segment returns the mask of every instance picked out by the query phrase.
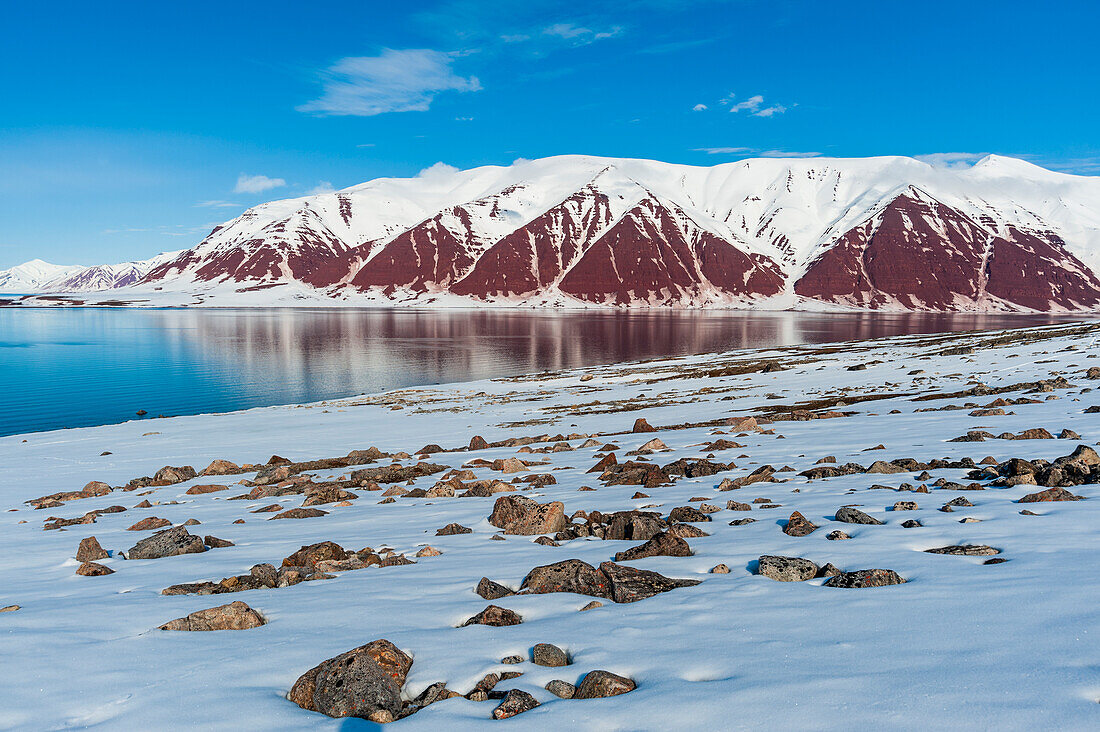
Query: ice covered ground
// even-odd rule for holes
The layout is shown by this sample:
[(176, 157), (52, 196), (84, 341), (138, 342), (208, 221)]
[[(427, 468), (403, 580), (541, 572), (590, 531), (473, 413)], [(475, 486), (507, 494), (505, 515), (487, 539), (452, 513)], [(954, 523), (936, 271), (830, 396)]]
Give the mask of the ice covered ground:
[[(955, 492), (932, 487), (935, 478), (971, 483), (964, 470), (932, 470), (932, 479), (866, 473), (810, 481), (798, 475), (825, 455), (840, 463), (911, 458), (1054, 458), (1097, 443), (1100, 416), (1083, 412), (1100, 401), (1088, 367), (1100, 366), (1100, 326), (1069, 325), (991, 334), (911, 336), (846, 344), (707, 355), (401, 391), (300, 407), (269, 408), (0, 438), (0, 728), (372, 728), (363, 720), (333, 720), (286, 701), (297, 677), (323, 660), (375, 639), (386, 638), (414, 657), (405, 696), (414, 696), (437, 680), (464, 694), (489, 671), (523, 671), (496, 688), (530, 691), (542, 705), (507, 722), (490, 719), (497, 702), (444, 699), (397, 723), (401, 729), (466, 729), (505, 723), (511, 726), (594, 730), (773, 728), (1096, 729), (1100, 725), (1100, 492), (1096, 484), (1070, 490), (1093, 500), (1021, 505), (1014, 502), (1041, 487)], [(302, 497), (225, 500), (250, 488), (232, 485), (229, 491), (187, 496), (192, 484), (233, 483), (252, 474), (112, 493), (35, 511), (23, 501), (62, 490), (78, 490), (92, 479), (122, 486), (165, 465), (261, 463), (274, 453), (296, 461), (336, 456), (374, 445), (387, 452), (466, 445), (474, 434), (492, 441), (531, 435), (594, 434), (626, 452), (657, 436), (672, 449), (646, 456), (660, 466), (681, 457), (703, 458), (703, 443), (723, 437), (745, 446), (714, 453), (737, 468), (707, 478), (680, 479), (665, 487), (607, 486), (587, 472), (599, 448), (518, 455), (515, 447), (433, 454), (429, 461), (459, 467), (473, 458), (520, 458), (550, 461), (531, 470), (554, 474), (556, 484), (517, 494), (500, 494), (484, 498), (399, 498), (379, 505), (380, 494), (349, 484), (360, 498), (321, 517), (271, 522), (250, 510), (276, 502), (300, 506)], [(486, 521), (499, 495), (564, 501), (566, 515), (656, 506), (661, 515), (699, 495), (720, 506), (763, 496), (782, 505), (749, 512), (722, 510), (698, 526), (711, 535), (689, 540), (694, 557), (654, 557), (626, 563), (703, 583), (625, 604), (577, 612), (593, 598), (570, 594), (509, 596), (494, 603), (518, 611), (524, 623), (510, 627), (456, 627), (488, 605), (473, 589), (483, 575), (516, 589), (531, 567), (578, 557), (594, 565), (639, 542), (574, 539), (556, 547), (534, 544), (535, 536), (506, 536)], [(256, 563), (278, 563), (302, 545), (330, 539), (350, 549), (386, 545), (410, 556), (427, 543), (443, 552), (414, 564), (339, 573), (329, 580), (215, 596), (161, 596), (168, 585), (244, 574)], [(902, 585), (852, 590), (823, 587), (823, 581), (777, 582), (752, 572), (764, 553), (831, 562), (842, 569), (891, 568), (909, 581)], [(234, 541), (237, 546), (154, 560), (124, 560), (117, 555), (148, 534), (125, 528), (147, 516), (202, 522), (190, 530)], [(208, 606), (243, 600), (268, 618), (268, 625), (245, 631), (161, 632), (157, 626)], [(592, 669), (606, 669), (637, 681), (637, 690), (609, 699), (563, 700), (542, 689), (552, 678), (575, 682)], [(832, 419), (773, 422), (762, 432), (728, 434), (728, 427), (670, 427), (803, 408), (852, 413)], [(946, 442), (970, 430), (1072, 429), (1082, 438)], [(77, 542), (93, 534), (115, 556), (101, 561), (116, 573), (99, 577), (75, 576)], [(564, 668), (500, 664), (548, 641), (569, 650), (574, 663)], [(1065, 377), (1072, 386), (917, 401), (913, 397)], [(1007, 562), (984, 566), (985, 558), (926, 554), (923, 550), (953, 544), (990, 544)], [(1014, 415), (969, 417), (975, 407), (949, 411), (915, 411), (948, 405), (985, 405), (998, 397), (1039, 400), (1005, 408)], [(129, 510), (100, 516), (96, 523), (43, 531), (47, 515), (70, 518), (115, 504)], [(793, 468), (733, 492), (716, 489), (764, 464)], [(841, 524), (831, 519), (839, 506), (854, 503), (886, 525)], [(806, 537), (789, 537), (780, 530), (794, 509), (822, 527)], [(869, 490), (871, 485), (929, 484), (930, 494)], [(473, 534), (437, 537), (434, 530), (454, 521), (473, 528)], [(936, 510), (958, 495), (975, 505), (947, 513)], [(895, 500), (916, 500), (919, 511), (889, 512)], [(659, 430), (651, 434), (628, 434), (637, 417)], [(827, 541), (826, 534), (840, 528), (851, 541)], [(315, 471), (317, 481), (351, 471)], [(479, 467), (478, 477), (513, 477)], [(911, 530), (899, 524), (909, 518), (925, 525)]]

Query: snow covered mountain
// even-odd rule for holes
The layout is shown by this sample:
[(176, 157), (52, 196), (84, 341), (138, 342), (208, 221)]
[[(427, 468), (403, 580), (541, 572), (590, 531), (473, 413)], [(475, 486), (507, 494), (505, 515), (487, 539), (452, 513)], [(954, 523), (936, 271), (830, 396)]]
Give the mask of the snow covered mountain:
[(37, 259), (0, 272), (0, 293), (34, 294), (47, 293), (95, 292), (133, 286), (140, 282), (151, 270), (165, 262), (174, 260), (181, 254), (180, 250), (161, 254), (151, 259), (110, 265), (83, 266), (79, 265), (55, 265)]
[(504, 304), (509, 305), (852, 308), (904, 310), (1088, 311), (1100, 309), (1100, 178), (1055, 173), (1016, 159), (989, 156), (967, 170), (943, 169), (905, 156), (852, 159), (754, 159), (707, 167), (585, 156), (562, 156), (461, 171), (439, 164), (409, 179), (378, 179), (341, 191), (263, 204), (214, 229), (201, 243), (154, 267), (128, 291), (129, 296), (184, 296), (193, 304), (280, 303), (298, 301), (432, 305)]
[(175, 260), (182, 252), (176, 251), (159, 254), (151, 259), (110, 265), (98, 265), (80, 268), (76, 271), (49, 281), (43, 286), (43, 290), (59, 292), (93, 292), (133, 286), (140, 282), (150, 271), (166, 262)]
[(84, 268), (77, 266), (53, 265), (37, 258), (27, 262), (5, 270), (0, 270), (0, 293), (17, 293), (21, 294), (41, 292), (46, 284), (53, 280), (66, 277)]

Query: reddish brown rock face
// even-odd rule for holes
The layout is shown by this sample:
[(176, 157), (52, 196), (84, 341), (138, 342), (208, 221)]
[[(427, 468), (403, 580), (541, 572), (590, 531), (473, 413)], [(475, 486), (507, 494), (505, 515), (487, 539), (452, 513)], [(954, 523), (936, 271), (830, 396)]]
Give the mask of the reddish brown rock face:
[[(658, 198), (634, 178), (596, 176), (541, 214), (528, 208), (541, 188), (537, 179), (509, 185), (491, 194), (429, 214), (415, 226), (387, 221), (385, 211), (374, 210), (349, 190), (315, 204), (303, 200), (292, 214), (271, 216), (260, 207), (213, 231), (201, 245), (154, 269), (137, 284), (156, 284), (183, 275), (180, 287), (189, 288), (191, 280), (237, 285), (241, 293), (294, 282), (320, 289), (319, 296), (341, 297), (352, 287), (404, 301), (434, 302), (442, 292), (484, 301), (556, 302), (563, 299), (611, 306), (673, 306), (744, 305), (755, 299), (788, 294), (787, 276), (792, 269), (802, 273), (792, 290), (803, 298), (859, 308), (944, 311), (1021, 309), (1082, 311), (1100, 309), (1100, 278), (1070, 252), (1054, 229), (1065, 221), (1022, 230), (1007, 223), (1017, 217), (977, 198), (954, 209), (914, 186), (865, 214), (862, 222), (830, 240), (811, 262), (802, 258), (821, 230), (794, 229), (822, 212), (769, 190), (742, 199), (711, 210), (668, 192)], [(620, 202), (639, 191), (643, 198), (619, 218)], [(849, 203), (852, 211), (867, 211), (867, 195)], [(526, 225), (506, 225), (521, 215)], [(793, 179), (788, 174), (786, 193), (792, 193)], [(835, 184), (832, 203), (839, 203)]]
[(961, 301), (976, 301), (981, 293), (984, 250), (990, 235), (966, 216), (925, 196), (911, 192), (897, 197), (879, 215), (848, 231), (828, 250), (816, 259), (795, 286), (796, 295), (850, 305), (877, 307), (894, 303), (912, 309), (950, 309)]
[(485, 252), (467, 276), (450, 289), (456, 294), (487, 298), (530, 294), (554, 284), (611, 222), (612, 217), (607, 196), (588, 187), (500, 240)]
[[(468, 214), (462, 207), (455, 207), (397, 236), (361, 268), (351, 283), (360, 288), (384, 288), (388, 291), (400, 287), (422, 292), (427, 290), (444, 288), (461, 277), (475, 262), (468, 249), (473, 237)], [(443, 223), (445, 213), (452, 214), (446, 218), (461, 225), (458, 234)]]
[(191, 271), (196, 280), (206, 282), (227, 279), (237, 282), (256, 281), (281, 281), (290, 278), (318, 287), (328, 286), (344, 278), (348, 272), (347, 259), (351, 250), (336, 234), (329, 230), (315, 213), (307, 210), (294, 219), (283, 219), (264, 227), (256, 237), (202, 257), (194, 250), (184, 252), (174, 260), (157, 267), (146, 275), (142, 282), (156, 282), (182, 271)]
[(776, 265), (765, 258), (752, 258), (722, 239), (700, 229), (681, 211), (672, 209), (651, 197), (639, 203), (600, 238), (562, 280), (560, 286), (562, 292), (586, 301), (623, 305), (641, 301), (656, 304), (673, 304), (689, 302), (699, 298), (709, 286), (730, 294), (774, 294), (782, 289), (782, 277)]
[(1051, 303), (1067, 308), (1096, 307), (1100, 302), (1100, 280), (1079, 260), (1067, 251), (1061, 238), (1052, 233), (1040, 234), (1028, 233), (1010, 227), (1009, 234), (1012, 242), (999, 237), (994, 240), (990, 256), (986, 265), (987, 291), (992, 295), (1022, 306), (1043, 311), (1051, 310)]

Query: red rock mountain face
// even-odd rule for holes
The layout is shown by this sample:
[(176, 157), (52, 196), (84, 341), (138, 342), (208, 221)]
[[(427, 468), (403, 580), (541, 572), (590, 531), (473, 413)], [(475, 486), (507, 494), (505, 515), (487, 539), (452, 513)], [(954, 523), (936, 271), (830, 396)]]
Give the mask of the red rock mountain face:
[(985, 247), (990, 235), (964, 215), (918, 194), (908, 193), (897, 197), (877, 216), (842, 235), (833, 246), (816, 259), (795, 285), (796, 294), (810, 298), (866, 307), (878, 307), (895, 303), (908, 308), (950, 309), (961, 301), (976, 301), (982, 288), (981, 276)]
[[(466, 273), (475, 262), (469, 248), (474, 239), (469, 214), (461, 207), (455, 207), (412, 228), (393, 239), (376, 255), (364, 264), (350, 281), (359, 288), (379, 288), (391, 292), (397, 288), (406, 288), (419, 292), (445, 288)], [(456, 233), (443, 222), (446, 218), (451, 225), (458, 224)]]
[[(161, 265), (148, 273), (142, 282), (153, 283), (185, 271), (190, 272), (196, 281), (207, 282), (227, 279), (237, 282), (267, 281), (291, 278), (318, 287), (330, 286), (346, 275), (346, 267), (340, 262), (350, 251), (350, 247), (322, 223), (317, 216), (306, 212), (300, 220), (282, 219), (266, 226), (253, 238), (240, 244), (201, 257), (194, 249), (183, 252), (176, 259)], [(217, 227), (211, 233), (212, 237), (222, 227)]]
[(818, 257), (795, 284), (796, 295), (841, 304), (875, 308), (896, 305), (909, 309), (952, 310), (989, 301), (991, 296), (1029, 309), (1050, 310), (1053, 304), (1072, 309), (1095, 306), (1100, 300), (1100, 282), (1083, 264), (1065, 250), (1064, 243), (1057, 236), (1030, 234), (1011, 228), (1011, 242), (985, 229), (967, 216), (923, 194), (911, 191), (894, 199), (880, 213), (842, 235), (830, 248)]
[[(319, 296), (348, 297), (361, 293), (408, 302), (434, 302), (447, 293), (485, 302), (582, 303), (617, 306), (671, 306), (746, 305), (775, 296), (768, 306), (795, 307), (808, 300), (850, 307), (920, 310), (1100, 310), (1100, 278), (1070, 252), (1054, 229), (1024, 207), (1004, 213), (984, 200), (957, 199), (956, 209), (915, 186), (868, 211), (861, 222), (833, 238), (821, 234), (847, 204), (865, 212), (872, 196), (849, 204), (837, 199), (837, 182), (815, 204), (792, 187), (793, 177), (774, 190), (765, 186), (728, 204), (715, 188), (711, 199), (662, 183), (649, 187), (625, 171), (607, 167), (575, 188), (563, 185), (552, 200), (537, 178), (501, 187), (478, 187), (469, 201), (437, 210), (409, 196), (355, 198), (357, 190), (260, 206), (212, 232), (203, 243), (151, 271), (138, 285), (207, 282), (244, 292), (293, 282), (319, 289)], [(829, 218), (813, 207), (835, 205)], [(820, 228), (806, 225), (816, 215)]]
[(1066, 250), (1062, 239), (1053, 233), (1031, 234), (1009, 227), (1009, 240), (999, 237), (993, 240), (991, 255), (986, 266), (987, 291), (994, 296), (1013, 303), (1037, 310), (1049, 310), (1053, 302), (1068, 308), (1094, 308), (1100, 305), (1100, 280), (1079, 260)]
[(450, 288), (452, 293), (485, 299), (529, 295), (554, 285), (613, 220), (608, 196), (589, 186), (497, 242), (484, 253), (467, 276)]
[(693, 303), (705, 298), (709, 289), (735, 296), (753, 295), (760, 296), (774, 295), (783, 289), (783, 278), (778, 266), (765, 257), (751, 257), (717, 236), (701, 230), (681, 211), (666, 206), (650, 196), (635, 206), (594, 244), (561, 281), (560, 288), (564, 293), (589, 302), (624, 305), (634, 302), (671, 305)]

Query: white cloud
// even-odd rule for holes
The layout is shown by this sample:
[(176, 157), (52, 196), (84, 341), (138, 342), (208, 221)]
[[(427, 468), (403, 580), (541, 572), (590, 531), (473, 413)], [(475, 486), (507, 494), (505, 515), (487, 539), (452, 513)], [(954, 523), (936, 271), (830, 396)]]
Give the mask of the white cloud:
[(745, 111), (754, 116), (766, 118), (783, 113), (787, 111), (787, 107), (780, 104), (775, 104), (768, 106), (764, 106), (764, 97), (761, 95), (754, 95), (743, 101), (739, 102), (735, 102), (736, 94), (730, 93), (719, 102), (722, 104), (728, 106), (731, 113), (738, 113)]
[(249, 175), (242, 173), (239, 176), (233, 193), (260, 193), (275, 188), (286, 186), (286, 181), (281, 178), (270, 178), (264, 175)]
[(709, 148), (695, 148), (694, 151), (703, 152), (710, 154), (737, 154), (753, 152), (752, 148), (744, 147), (711, 147)]
[(705, 111), (708, 109), (708, 105), (700, 103), (693, 106), (692, 110), (696, 112)]
[(241, 206), (241, 204), (233, 202), (221, 200), (209, 200), (207, 201), (202, 201), (195, 204), (196, 207), (223, 208), (236, 207)]
[(770, 158), (810, 158), (822, 156), (820, 152), (800, 152), (780, 150), (764, 150), (756, 148), (746, 147), (711, 147), (707, 148), (695, 148), (694, 151), (710, 154), (724, 154)]
[(421, 179), (432, 180), (443, 180), (458, 172), (458, 168), (449, 165), (442, 162), (438, 162), (433, 165), (420, 171), (416, 177)]
[(320, 181), (317, 186), (308, 191), (308, 195), (315, 195), (332, 192), (335, 190), (331, 182), (325, 181)]
[(519, 43), (530, 39), (530, 36), (525, 34), (506, 34), (500, 36), (500, 40), (506, 43)]
[(449, 91), (467, 92), (480, 90), (481, 86), (476, 76), (464, 77), (455, 74), (451, 66), (456, 55), (425, 49), (410, 49), (402, 50), (384, 49), (380, 55), (371, 57), (349, 57), (340, 60), (324, 72), (325, 80), (322, 94), (319, 98), (298, 107), (299, 111), (324, 115), (372, 116), (389, 112), (426, 111), (438, 93)]
[(949, 152), (913, 156), (917, 159), (935, 167), (949, 169), (965, 169), (970, 167), (979, 160), (989, 154), (986, 153)]
[(359, 148), (374, 147), (377, 145), (374, 143), (363, 143), (361, 144), (357, 144), (356, 147)]
[(764, 150), (756, 153), (759, 157), (776, 158), (810, 158), (819, 157), (823, 154), (819, 152), (800, 152), (780, 150)]
[(460, 117), (455, 117), (455, 121), (466, 122), (473, 121), (475, 117), (469, 116), (458, 116)]
[(751, 113), (755, 116), (762, 117), (770, 117), (776, 114), (783, 114), (787, 109), (784, 105), (775, 105), (758, 110)]
[(588, 45), (597, 41), (615, 37), (622, 32), (621, 26), (614, 26), (605, 31), (599, 31), (569, 23), (556, 23), (543, 29), (543, 34), (567, 40), (578, 46)]

